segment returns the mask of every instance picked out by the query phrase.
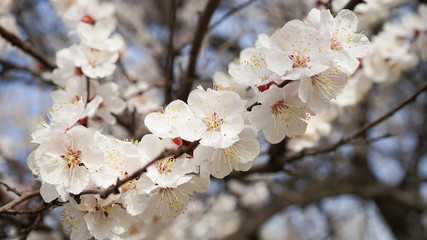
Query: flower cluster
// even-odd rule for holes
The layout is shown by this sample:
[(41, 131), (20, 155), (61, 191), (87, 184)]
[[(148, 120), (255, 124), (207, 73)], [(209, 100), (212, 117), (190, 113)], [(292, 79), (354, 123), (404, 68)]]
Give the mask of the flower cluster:
[(92, 111), (88, 110), (87, 118), (100, 119), (109, 124), (115, 124), (117, 119), (112, 115), (120, 113), (125, 109), (126, 103), (119, 96), (119, 88), (117, 84), (112, 82), (107, 82), (101, 83), (100, 80), (112, 75), (116, 68), (116, 63), (119, 59), (121, 49), (125, 46), (122, 37), (118, 34), (112, 34), (118, 24), (114, 16), (115, 9), (113, 3), (93, 1), (76, 1), (67, 8), (63, 16), (63, 20), (69, 28), (71, 34), (76, 34), (81, 42), (57, 52), (56, 59), (57, 68), (52, 73), (52, 81), (61, 88), (51, 93), (54, 104), (72, 103), (76, 103), (82, 98), (83, 102), (91, 105)]
[[(254, 106), (249, 117), (254, 127), (258, 130), (262, 129), (267, 140), (272, 143), (277, 143), (283, 140), (285, 136), (301, 135), (305, 132), (309, 117), (326, 111), (329, 107), (331, 100), (341, 93), (348, 80), (348, 76), (354, 72), (359, 65), (359, 59), (367, 54), (369, 41), (363, 34), (356, 33), (357, 27), (357, 18), (354, 13), (348, 10), (343, 10), (334, 18), (328, 10), (313, 9), (308, 15), (305, 21), (294, 20), (287, 23), (268, 38), (265, 36), (259, 39), (257, 47), (244, 50), (240, 56), (239, 63), (232, 63), (229, 69), (230, 75), (240, 84), (252, 87), (257, 95), (257, 100), (260, 105)], [(286, 81), (291, 82), (284, 87), (280, 88)]]
[[(399, 79), (404, 71), (414, 67), (421, 61), (425, 61), (427, 57), (426, 44), (427, 46), (427, 26), (425, 25), (427, 12), (427, 5), (421, 3), (418, 8), (418, 12), (409, 12), (403, 15), (401, 19), (388, 21), (384, 23), (384, 27), (382, 31), (372, 37), (372, 43), (368, 54), (363, 58), (361, 66), (357, 70), (349, 79), (349, 83), (342, 93), (337, 99), (332, 101), (332, 107), (325, 113), (312, 117), (309, 122), (307, 129), (304, 135), (300, 135), (295, 137), (290, 140), (288, 146), (291, 150), (298, 151), (306, 147), (314, 146), (322, 136), (328, 135), (331, 131), (332, 127), (332, 123), (343, 111), (343, 107), (354, 106), (360, 102), (375, 83), (393, 83)], [(361, 14), (359, 18), (362, 22), (367, 23), (371, 20), (379, 17), (377, 12), (364, 12), (357, 9), (362, 9), (363, 4), (359, 4), (355, 11)], [(385, 6), (381, 6), (382, 14), (389, 15), (385, 10)], [(371, 6), (368, 9), (372, 10), (377, 9)], [(376, 2), (368, 2), (368, 4), (373, 4)]]
[[(327, 111), (332, 100), (342, 92), (350, 76), (359, 65), (359, 58), (366, 56), (369, 40), (362, 34), (357, 33), (357, 18), (351, 11), (343, 10), (334, 18), (328, 10), (312, 10), (305, 21), (294, 20), (289, 22), (270, 36), (261, 35), (254, 47), (242, 51), (238, 62), (231, 63), (229, 69), (230, 76), (218, 74), (214, 76), (216, 83), (214, 89), (197, 88), (190, 93), (186, 102), (179, 100), (172, 101), (160, 112), (154, 112), (147, 115), (144, 122), (152, 134), (147, 134), (139, 141), (122, 141), (100, 133), (92, 123), (95, 116), (110, 124), (116, 123), (112, 113), (118, 113), (125, 108), (125, 102), (118, 97), (118, 87), (114, 82), (100, 83), (101, 79), (110, 76), (114, 71), (123, 42), (119, 36), (112, 34), (115, 28), (114, 7), (106, 2), (77, 0), (64, 11), (64, 20), (70, 28), (80, 38), (80, 43), (57, 52), (57, 68), (52, 72), (52, 80), (62, 88), (51, 93), (55, 104), (48, 113), (49, 123), (40, 118), (37, 130), (32, 134), (33, 142), (39, 145), (28, 158), (28, 166), (42, 183), (41, 194), (46, 203), (55, 200), (66, 201), (63, 214), (63, 226), (71, 232), (71, 239), (120, 239), (126, 236), (131, 224), (142, 218), (153, 224), (175, 218), (186, 211), (186, 207), (196, 193), (204, 192), (210, 183), (210, 176), (222, 179), (234, 170), (243, 171), (249, 170), (260, 151), (260, 145), (257, 139), (258, 131), (262, 130), (267, 141), (276, 144), (285, 138), (305, 133), (309, 117)], [(120, 186), (119, 193), (103, 198), (98, 194), (79, 195), (86, 190), (101, 192), (145, 166), (146, 172)], [(177, 152), (180, 147), (189, 146), (191, 142), (199, 145), (178, 157), (168, 156), (150, 164), (155, 159), (167, 152)]]

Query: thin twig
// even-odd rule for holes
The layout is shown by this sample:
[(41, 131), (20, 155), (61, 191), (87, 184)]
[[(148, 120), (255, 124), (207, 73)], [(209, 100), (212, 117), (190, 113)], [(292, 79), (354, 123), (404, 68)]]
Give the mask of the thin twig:
[(415, 100), (417, 96), (427, 89), (427, 83), (420, 88), (412, 95), (392, 109), (388, 112), (379, 117), (378, 119), (372, 122), (366, 124), (361, 127), (355, 131), (347, 137), (343, 139), (343, 141), (347, 141), (349, 139), (355, 138), (359, 136), (372, 127), (378, 124), (394, 114), (395, 113), (401, 109), (409, 103)]
[(18, 196), (21, 196), (21, 193), (15, 189), (16, 188), (11, 187), (2, 181), (0, 179), (0, 184), (4, 186), (5, 188), (6, 186), (6, 190), (12, 192)]
[(311, 155), (325, 152), (335, 150), (339, 146), (349, 143), (364, 133), (371, 128), (380, 123), (391, 116), (399, 110), (411, 102), (416, 99), (417, 96), (427, 89), (427, 84), (419, 89), (412, 95), (392, 109), (378, 118), (374, 121), (367, 123), (349, 135), (343, 138), (337, 142), (333, 144), (329, 145), (325, 147), (317, 147), (305, 149), (299, 152), (294, 154), (290, 154), (284, 162), (291, 162), (295, 160), (303, 157), (307, 155)]
[(349, 144), (364, 144), (362, 143), (368, 144), (387, 138), (391, 136), (390, 134), (386, 134), (378, 137), (364, 139), (360, 139), (356, 140), (352, 138), (344, 141), (339, 141), (335, 143), (317, 147), (306, 148), (299, 152), (292, 154), (292, 153), (288, 156), (284, 162), (285, 163), (289, 163), (306, 156), (311, 156), (329, 152), (333, 151), (344, 145)]
[(305, 149), (295, 154), (291, 155), (287, 158), (285, 162), (290, 162), (296, 159), (298, 159), (307, 155), (312, 155), (318, 152), (325, 152), (336, 149), (339, 146), (348, 143), (361, 135), (371, 128), (380, 123), (391, 116), (399, 110), (411, 102), (416, 99), (417, 96), (427, 89), (427, 84), (419, 89), (411, 96), (386, 113), (384, 114), (374, 121), (367, 123), (349, 135), (343, 138), (336, 143), (332, 144), (325, 148), (311, 148)]
[(86, 78), (86, 94), (87, 96), (86, 101), (86, 105), (90, 102), (91, 98), (90, 100), (90, 79), (88, 77), (84, 77)]
[(20, 238), (20, 240), (26, 240), (29, 234), (32, 230), (36, 229), (37, 225), (41, 222), (42, 218), (42, 213), (40, 212), (38, 212), (32, 224), (27, 228), (21, 230), (20, 233), (23, 235)]
[(23, 193), (20, 197), (15, 199), (7, 204), (1, 207), (0, 208), (0, 213), (6, 212), (7, 211), (11, 209), (21, 203), (27, 200), (37, 196), (40, 196), (40, 191), (38, 190), (36, 191), (35, 191), (27, 193)]
[(351, 0), (342, 8), (345, 9), (354, 10), (354, 9), (359, 3), (363, 3), (365, 1), (361, 0)]
[[(242, 10), (248, 6), (252, 3), (256, 1), (257, 0), (250, 0), (230, 9), (226, 14), (218, 20), (209, 26), (208, 32), (210, 32), (218, 26), (223, 21), (227, 18), (232, 16), (234, 14)], [(190, 42), (188, 41), (186, 41), (176, 48), (178, 49), (176, 51), (175, 49), (175, 54), (179, 54), (185, 46), (187, 46)]]
[[(427, 84), (420, 88), (412, 95), (392, 109), (388, 112), (379, 117), (377, 120), (371, 122), (364, 125), (349, 135), (334, 143), (322, 146), (316, 147), (305, 148), (299, 152), (289, 154), (286, 158), (284, 155), (280, 162), (281, 164), (290, 163), (294, 161), (302, 158), (306, 156), (315, 155), (323, 153), (330, 152), (335, 150), (339, 147), (346, 144), (350, 144), (357, 143), (361, 141), (368, 143), (374, 142), (389, 136), (388, 134), (381, 137), (379, 137), (368, 139), (357, 140), (355, 139), (364, 133), (371, 128), (380, 123), (411, 102), (415, 100), (417, 96), (427, 89)], [(264, 164), (259, 166), (251, 168), (248, 172), (237, 172), (230, 175), (229, 174), (229, 178), (239, 178), (246, 175), (257, 172), (268, 172), (277, 171), (277, 169), (272, 169), (268, 164)]]
[(112, 185), (106, 189), (102, 191), (98, 190), (99, 189), (86, 190), (73, 197), (77, 198), (82, 195), (93, 194), (99, 194), (101, 198), (105, 199), (111, 194), (120, 194), (119, 188), (123, 185), (132, 180), (141, 176), (141, 174), (145, 172), (147, 168), (159, 160), (170, 157), (178, 158), (185, 153), (192, 151), (199, 143), (199, 141), (194, 141), (188, 145), (182, 146), (176, 151), (172, 150), (167, 150), (163, 152), (155, 158), (129, 176), (123, 179), (117, 179), (116, 184)]
[(117, 66), (118, 68), (127, 80), (131, 83), (134, 83), (138, 82), (136, 80), (131, 78), (127, 72), (121, 60), (120, 59), (117, 63)]
[(4, 159), (7, 164), (13, 169), (19, 179), (23, 177), (28, 171), (28, 169), (23, 166), (20, 162), (15, 159), (10, 158), (6, 155), (8, 154), (2, 154), (1, 149), (0, 152), (0, 157)]
[(22, 40), (18, 37), (1, 26), (0, 27), (0, 36), (1, 36), (13, 45), (16, 46), (36, 59), (47, 69), (49, 70), (53, 70), (56, 66), (56, 65), (52, 63), (49, 59), (47, 59), (45, 55), (38, 51), (38, 50), (27, 44)]
[(190, 53), (187, 71), (186, 76), (182, 79), (185, 80), (184, 84), (182, 84), (182, 91), (179, 95), (180, 100), (185, 100), (188, 96), (191, 90), (192, 86), (192, 81), (196, 76), (196, 68), (198, 56), (202, 45), (204, 36), (208, 30), (209, 23), (212, 16), (215, 11), (219, 5), (220, 0), (211, 0), (207, 3), (198, 23), (197, 29), (195, 33)]
[(176, 23), (176, 17), (177, 7), (178, 5), (177, 0), (170, 0), (171, 2), (171, 17), (169, 27), (169, 39), (167, 53), (165, 66), (166, 78), (166, 83), (164, 87), (165, 99), (165, 104), (168, 104), (172, 99), (172, 84), (174, 81), (173, 67), (174, 63), (174, 46), (173, 41)]
[[(283, 88), (284, 87), (291, 82), (293, 81), (291, 80), (286, 80), (284, 81), (278, 85), (279, 88)], [(256, 105), (261, 105), (261, 103), (257, 102), (254, 103), (248, 107), (247, 106), (247, 111), (251, 111), (253, 107), (258, 106)]]
[(24, 209), (8, 209), (3, 212), (3, 213), (11, 215), (23, 215), (25, 214), (34, 215), (34, 214), (42, 212), (47, 209), (52, 209), (59, 206), (63, 206), (61, 205), (65, 203), (63, 202), (59, 202), (56, 200), (53, 201), (48, 203), (43, 204), (43, 206), (39, 207), (40, 208), (30, 210)]
[(362, 143), (369, 144), (378, 141), (391, 136), (390, 134), (387, 134), (379, 137), (370, 138), (366, 139), (360, 139), (349, 142), (337, 144), (329, 144), (317, 147), (306, 148), (299, 152), (291, 154), (286, 157), (284, 155), (280, 157), (275, 165), (267, 164), (269, 163), (258, 165), (253, 167), (247, 171), (243, 172), (234, 172), (227, 176), (226, 179), (230, 178), (240, 178), (244, 177), (253, 173), (268, 173), (280, 171), (283, 171), (291, 175), (295, 175), (297, 173), (292, 170), (288, 171), (283, 169), (283, 163), (290, 163), (306, 156), (311, 156), (329, 152), (333, 151), (342, 146), (348, 144), (364, 144)]
[(225, 20), (234, 14), (242, 10), (250, 5), (256, 1), (257, 0), (248, 0), (247, 2), (243, 3), (232, 8), (225, 14), (219, 19), (216, 22), (212, 23), (209, 27), (210, 31), (211, 31), (215, 28)]
[(40, 72), (37, 71), (30, 68), (24, 66), (18, 65), (14, 63), (6, 61), (7, 60), (0, 59), (0, 64), (3, 65), (3, 71), (10, 69), (20, 70), (28, 72), (37, 77), (41, 79), (43, 79)]

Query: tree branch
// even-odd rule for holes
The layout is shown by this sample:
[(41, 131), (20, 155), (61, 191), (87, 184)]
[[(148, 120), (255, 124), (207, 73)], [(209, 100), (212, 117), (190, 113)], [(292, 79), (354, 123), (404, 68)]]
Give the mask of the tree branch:
[[(302, 158), (306, 156), (315, 155), (328, 152), (333, 151), (339, 147), (346, 144), (352, 144), (364, 141), (368, 143), (382, 139), (389, 136), (388, 134), (381, 137), (377, 137), (372, 139), (367, 139), (357, 140), (355, 139), (364, 133), (371, 128), (375, 126), (394, 114), (408, 104), (416, 99), (417, 96), (427, 89), (427, 84), (426, 84), (420, 88), (412, 95), (392, 109), (375, 120), (371, 122), (364, 125), (349, 135), (334, 143), (322, 146), (306, 148), (300, 151), (301, 152), (292, 153), (287, 156), (282, 156), (282, 158), (278, 160), (282, 165), (286, 163), (290, 163), (294, 161)], [(262, 165), (252, 167), (249, 171), (243, 172), (235, 172), (228, 176), (228, 178), (240, 178), (252, 173), (267, 172), (273, 172), (278, 170), (273, 168), (267, 164)]]
[(30, 55), (41, 63), (45, 68), (49, 70), (53, 70), (57, 66), (50, 61), (50, 60), (45, 57), (45, 55), (38, 51), (38, 50), (27, 44), (22, 40), (18, 37), (1, 26), (0, 27), (0, 36), (1, 36), (13, 45), (18, 47), (19, 48), (23, 51)]
[(195, 148), (199, 143), (199, 141), (195, 141), (188, 145), (182, 146), (177, 150), (167, 150), (163, 152), (158, 156), (139, 169), (129, 176), (123, 179), (117, 179), (116, 184), (112, 185), (104, 190), (93, 189), (91, 190), (86, 190), (77, 195), (73, 196), (78, 203), (80, 195), (93, 194), (99, 194), (101, 198), (105, 199), (111, 194), (120, 194), (119, 188), (123, 185), (132, 180), (141, 176), (141, 174), (145, 172), (147, 168), (159, 160), (164, 158), (171, 157), (177, 158), (185, 153), (189, 152)]
[(243, 3), (232, 8), (218, 20), (210, 25), (209, 27), (210, 31), (217, 27), (220, 24), (225, 20), (234, 14), (240, 11), (249, 6), (257, 0), (248, 0), (247, 2)]
[(35, 191), (27, 193), (22, 194), (19, 198), (17, 198), (5, 205), (1, 207), (0, 208), (0, 213), (6, 212), (19, 204), (27, 200), (37, 196), (40, 196), (40, 191), (38, 190), (39, 191)]
[[(279, 88), (283, 88), (284, 87), (293, 81), (291, 80), (286, 80), (284, 81), (278, 85)], [(259, 102), (256, 102), (254, 103), (248, 107), (247, 106), (247, 111), (251, 111), (254, 106), (261, 105)]]
[(0, 181), (0, 185), (4, 185), (2, 186), (6, 187), (6, 190), (12, 192), (18, 196), (21, 196), (21, 193), (16, 190), (15, 188), (11, 187), (2, 181)]
[(342, 8), (345, 9), (354, 10), (355, 7), (359, 4), (365, 2), (362, 0), (351, 0)]
[(173, 43), (174, 33), (176, 25), (176, 15), (177, 7), (178, 3), (176, 2), (179, 0), (170, 0), (171, 7), (170, 11), (171, 13), (171, 17), (169, 27), (169, 39), (167, 53), (165, 66), (166, 78), (166, 83), (164, 87), (165, 95), (165, 105), (171, 102), (172, 100), (172, 84), (174, 81), (173, 64), (174, 66), (174, 47)]
[(198, 56), (202, 45), (205, 34), (208, 30), (209, 23), (212, 16), (215, 11), (219, 5), (221, 0), (209, 0), (209, 2), (207, 3), (203, 13), (200, 18), (195, 34), (190, 53), (187, 71), (186, 75), (183, 79), (185, 84), (182, 84), (182, 91), (179, 95), (179, 99), (186, 100), (191, 90), (192, 86), (192, 81), (196, 76), (196, 68)]
[(56, 200), (53, 201), (48, 203), (44, 203), (43, 206), (40, 207), (35, 209), (30, 210), (22, 209), (8, 209), (3, 212), (3, 213), (11, 215), (23, 215), (25, 214), (34, 215), (34, 214), (42, 212), (47, 209), (52, 209), (59, 206), (62, 206), (63, 202), (59, 202)]
[(355, 138), (359, 136), (372, 127), (380, 123), (401, 109), (409, 103), (416, 99), (417, 96), (427, 89), (427, 83), (420, 88), (411, 96), (409, 97), (394, 108), (380, 117), (376, 120), (372, 122), (368, 123), (364, 125), (360, 128), (355, 131), (347, 137), (342, 140), (343, 141), (347, 141), (351, 139)]
[(20, 70), (28, 72), (37, 77), (41, 79), (43, 79), (43, 77), (41, 75), (41, 73), (30, 68), (24, 67), (26, 66), (21, 66), (7, 61), (2, 59), (0, 59), (0, 64), (3, 65), (3, 71), (11, 69)]

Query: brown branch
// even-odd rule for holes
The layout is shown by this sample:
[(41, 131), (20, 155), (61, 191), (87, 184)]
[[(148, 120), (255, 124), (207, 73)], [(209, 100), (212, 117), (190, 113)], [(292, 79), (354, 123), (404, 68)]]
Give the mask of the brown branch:
[(321, 147), (316, 147), (304, 149), (298, 153), (292, 154), (285, 159), (284, 163), (288, 163), (301, 158), (308, 155), (313, 155), (330, 151), (334, 150), (338, 147), (345, 144), (349, 143), (364, 133), (371, 128), (380, 123), (398, 111), (411, 102), (415, 100), (417, 96), (427, 89), (427, 84), (419, 89), (412, 95), (392, 109), (378, 118), (374, 121), (367, 123), (349, 135), (343, 138), (339, 141), (333, 144)]
[(90, 96), (90, 79), (86, 76), (85, 75), (86, 83), (86, 102), (85, 106), (87, 106), (87, 104), (91, 101)]
[(26, 174), (28, 173), (28, 169), (21, 164), (20, 162), (15, 159), (11, 158), (8, 157), (7, 154), (2, 154), (1, 149), (0, 151), (0, 157), (4, 159), (5, 161), (18, 175), (17, 177), (20, 179)]
[(359, 4), (365, 2), (362, 0), (351, 0), (342, 8), (345, 9), (354, 10), (355, 7)]
[(45, 57), (45, 55), (38, 51), (38, 50), (27, 44), (22, 40), (18, 37), (1, 26), (0, 27), (0, 35), (10, 43), (15, 46), (19, 48), (23, 51), (30, 55), (41, 63), (45, 68), (49, 70), (52, 70), (57, 66), (50, 61), (50, 60)]
[(332, 144), (329, 144), (322, 146), (306, 148), (299, 152), (291, 154), (282, 162), (285, 163), (289, 163), (302, 158), (306, 156), (311, 156), (320, 154), (334, 151), (338, 148), (344, 145), (349, 144), (368, 144), (387, 138), (391, 136), (390, 134), (388, 134), (381, 136), (377, 137), (364, 139), (360, 139), (356, 140), (352, 138), (344, 141), (342, 140)]
[[(280, 84), (278, 86), (279, 88), (283, 88), (284, 87), (291, 82), (293, 81), (291, 80), (286, 80), (284, 81)], [(259, 102), (256, 102), (254, 103), (248, 107), (247, 106), (247, 111), (251, 111), (254, 106), (261, 105)]]
[(30, 210), (24, 209), (8, 209), (3, 212), (3, 213), (11, 215), (22, 215), (26, 214), (31, 215), (42, 212), (47, 209), (52, 209), (56, 207), (61, 206), (65, 202), (59, 202), (56, 200), (53, 201), (48, 203), (44, 203), (43, 206), (40, 207), (35, 209)]
[(350, 139), (356, 138), (372, 127), (378, 124), (394, 114), (395, 113), (401, 109), (409, 103), (416, 99), (417, 96), (427, 89), (427, 84), (425, 84), (425, 85), (418, 89), (413, 95), (409, 97), (394, 108), (374, 121), (366, 124), (364, 125), (360, 128), (355, 131), (347, 137), (342, 140), (343, 141), (347, 141)]
[(26, 66), (17, 65), (17, 64), (6, 61), (7, 60), (0, 59), (0, 64), (3, 65), (3, 70), (1, 71), (5, 71), (11, 69), (19, 70), (28, 72), (37, 77), (41, 79), (43, 79), (40, 72), (37, 71), (30, 68), (24, 67)]
[[(138, 170), (131, 175), (121, 180), (118, 178), (116, 184), (112, 185), (106, 189), (102, 191), (98, 189), (92, 189), (86, 190), (76, 195), (72, 195), (77, 202), (80, 202), (80, 196), (90, 194), (100, 194), (100, 197), (105, 199), (111, 194), (118, 194), (120, 193), (119, 189), (121, 186), (134, 179), (140, 177), (143, 172), (145, 172), (148, 167), (156, 162), (161, 159), (171, 156), (177, 158), (186, 153), (194, 149), (198, 145), (200, 141), (199, 140), (190, 143), (190, 144), (180, 147), (177, 152), (175, 151), (165, 151)], [(281, 83), (278, 87), (283, 87), (292, 81), (288, 80)]]
[(210, 25), (209, 28), (211, 32), (214, 28), (215, 28), (225, 20), (234, 14), (242, 10), (250, 5), (256, 1), (257, 0), (248, 0), (247, 2), (243, 3), (232, 8), (218, 20)]
[(38, 224), (41, 222), (42, 218), (42, 213), (40, 212), (38, 212), (32, 224), (27, 228), (20, 230), (20, 234), (22, 234), (22, 237), (21, 235), (20, 240), (26, 240), (31, 231), (36, 229)]
[[(324, 146), (305, 149), (299, 152), (279, 160), (281, 164), (290, 162), (308, 155), (313, 155), (334, 150), (340, 146), (346, 144), (353, 142), (357, 137), (372, 127), (386, 119), (415, 99), (422, 92), (427, 89), (427, 83), (415, 93), (396, 107), (376, 120), (363, 126), (348, 136), (343, 138), (339, 141), (337, 143)], [(119, 188), (128, 182), (140, 176), (151, 165), (161, 159), (171, 156), (177, 158), (183, 154), (192, 150), (199, 144), (199, 141), (195, 141), (187, 145), (183, 146), (176, 151), (165, 151), (138, 170), (131, 175), (121, 180), (117, 178), (117, 183), (102, 191), (96, 189), (92, 190), (86, 190), (73, 197), (78, 198), (82, 195), (89, 194), (100, 194), (100, 197), (105, 199), (111, 194), (120, 194)], [(245, 175), (255, 172), (270, 172), (271, 165), (269, 166), (262, 166), (257, 168), (253, 168), (249, 171), (242, 173)], [(289, 83), (285, 81), (278, 86), (282, 87)], [(362, 140), (369, 143), (374, 140)], [(234, 178), (236, 174), (232, 175), (229, 176)], [(378, 140), (384, 137), (380, 138), (375, 138)]]
[(383, 139), (391, 136), (390, 133), (382, 136), (378, 137), (363, 139), (354, 140), (350, 142), (337, 144), (329, 144), (317, 147), (306, 148), (299, 152), (291, 154), (287, 157), (283, 155), (278, 157), (276, 165), (267, 164), (263, 164), (254, 166), (247, 171), (243, 172), (233, 172), (224, 179), (242, 178), (250, 174), (255, 173), (268, 173), (280, 171), (284, 171), (290, 175), (294, 175), (298, 173), (294, 170), (290, 169), (283, 169), (283, 163), (290, 163), (306, 156), (311, 156), (320, 154), (330, 152), (335, 150), (343, 145), (350, 144), (369, 144)]
[(191, 90), (192, 86), (192, 81), (196, 76), (196, 68), (198, 56), (202, 45), (204, 36), (208, 30), (209, 23), (212, 16), (215, 11), (219, 5), (221, 0), (209, 0), (199, 20), (198, 24), (193, 41), (192, 46), (190, 53), (187, 71), (186, 76), (182, 79), (186, 81), (182, 85), (182, 90), (178, 97), (182, 100), (186, 100)]
[(177, 7), (178, 3), (176, 2), (179, 0), (170, 0), (171, 2), (171, 7), (170, 11), (171, 13), (171, 17), (169, 27), (169, 41), (168, 46), (165, 66), (166, 78), (166, 83), (164, 87), (165, 95), (165, 104), (167, 104), (172, 101), (172, 84), (174, 81), (173, 64), (174, 66), (174, 48), (173, 41), (176, 24), (176, 17)]
[(21, 193), (20, 192), (16, 190), (16, 188), (11, 187), (2, 181), (0, 179), (0, 185), (2, 185), (7, 188), (5, 189), (10, 192), (12, 192), (18, 196), (21, 196)]
[[(283, 156), (279, 161), (282, 165), (285, 163), (289, 163), (307, 156), (330, 152), (335, 150), (339, 147), (346, 144), (351, 144), (363, 142), (370, 143), (391, 136), (387, 134), (383, 136), (370, 139), (366, 139), (356, 140), (356, 138), (360, 136), (368, 130), (373, 127), (380, 123), (398, 111), (411, 102), (415, 100), (417, 96), (427, 89), (427, 84), (426, 84), (420, 88), (412, 95), (392, 109), (378, 118), (377, 120), (371, 122), (364, 125), (347, 136), (336, 142), (332, 144), (316, 147), (305, 148), (299, 152), (289, 154), (287, 157)], [(273, 172), (278, 171), (277, 167), (276, 169), (267, 164), (252, 167), (249, 171), (243, 172), (235, 172), (228, 176), (228, 178), (240, 178), (252, 173)]]
[(0, 213), (6, 212), (8, 211), (19, 204), (25, 201), (34, 197), (40, 196), (40, 191), (38, 190), (39, 191), (35, 191), (27, 193), (23, 193), (20, 197), (15, 199), (7, 204), (1, 207), (0, 208)]
[[(250, 0), (245, 3), (243, 3), (230, 9), (223, 17), (212, 24), (210, 25), (209, 26), (208, 32), (210, 32), (215, 28), (223, 21), (227, 18), (231, 17), (234, 14), (242, 10), (248, 6), (252, 3), (256, 1), (257, 0)], [(185, 46), (187, 46), (190, 42), (188, 41), (186, 41), (179, 46), (178, 46), (176, 50), (175, 49), (175, 54), (179, 54)], [(229, 42), (234, 42), (234, 39), (231, 39), (233, 40)], [(234, 37), (237, 39), (239, 36)], [(184, 76), (184, 74), (181, 75)]]
[[(125, 112), (119, 115), (113, 113), (112, 115), (116, 118), (118, 124), (125, 128), (129, 133), (130, 135), (134, 135), (135, 131), (134, 127), (133, 129), (133, 123), (132, 125), (131, 119), (126, 110)], [(131, 136), (134, 137), (136, 136)]]
[(409, 193), (398, 188), (392, 188), (380, 184), (364, 185), (345, 181), (349, 179), (341, 178), (332, 178), (325, 180), (312, 182), (307, 189), (302, 192), (296, 191), (288, 188), (278, 195), (273, 196), (271, 201), (266, 206), (255, 211), (248, 212), (242, 219), (239, 230), (224, 238), (225, 240), (242, 239), (248, 239), (248, 236), (256, 235), (260, 226), (278, 212), (290, 206), (295, 204), (303, 207), (314, 202), (317, 202), (325, 198), (337, 196), (344, 194), (356, 194), (363, 198), (372, 198), (387, 197), (396, 201), (404, 205), (418, 210), (425, 211), (427, 210), (427, 205)]
[(131, 83), (135, 83), (138, 81), (136, 80), (131, 78), (127, 71), (126, 70), (121, 60), (120, 60), (117, 62), (117, 66), (118, 68), (126, 79)]
[(159, 160), (170, 157), (178, 158), (185, 153), (192, 151), (199, 143), (199, 141), (194, 141), (188, 145), (182, 146), (176, 151), (172, 150), (167, 150), (163, 152), (158, 156), (142, 167), (129, 176), (123, 179), (117, 179), (116, 184), (112, 185), (106, 189), (101, 191), (102, 190), (94, 189), (90, 190), (86, 190), (77, 195), (73, 196), (78, 203), (80, 195), (93, 194), (99, 194), (101, 198), (105, 199), (111, 194), (120, 194), (119, 188), (123, 185), (132, 180), (141, 176), (141, 174), (145, 172), (147, 168)]

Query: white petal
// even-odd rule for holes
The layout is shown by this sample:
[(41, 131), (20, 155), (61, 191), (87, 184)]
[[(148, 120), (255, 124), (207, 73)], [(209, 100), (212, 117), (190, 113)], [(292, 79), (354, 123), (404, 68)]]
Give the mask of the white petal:
[(45, 182), (46, 183), (42, 183), (40, 190), (40, 193), (44, 201), (48, 203), (54, 200), (59, 197), (59, 195), (56, 189), (55, 185), (52, 185)]
[(86, 168), (82, 166), (81, 167), (77, 166), (70, 170), (70, 174), (67, 176), (68, 178), (65, 183), (65, 189), (74, 194), (78, 194), (84, 190), (88, 185), (90, 179), (89, 174)]
[(301, 100), (305, 103), (309, 99), (313, 92), (313, 86), (312, 81), (310, 77), (303, 77), (299, 82), (299, 88), (298, 95)]
[(280, 76), (284, 75), (284, 74), (292, 68), (293, 63), (291, 59), (287, 56), (285, 56), (283, 52), (276, 50), (270, 49), (266, 49), (265, 52), (267, 64), (268, 68)]

